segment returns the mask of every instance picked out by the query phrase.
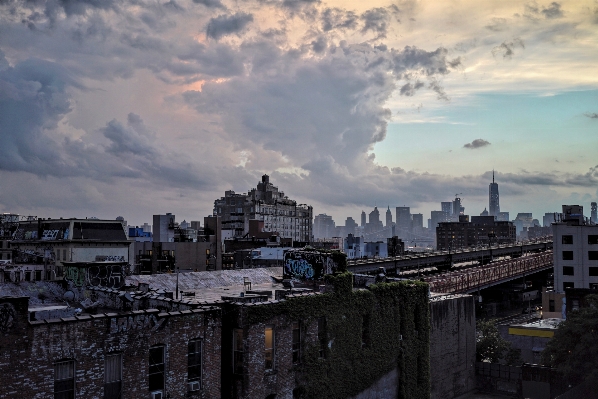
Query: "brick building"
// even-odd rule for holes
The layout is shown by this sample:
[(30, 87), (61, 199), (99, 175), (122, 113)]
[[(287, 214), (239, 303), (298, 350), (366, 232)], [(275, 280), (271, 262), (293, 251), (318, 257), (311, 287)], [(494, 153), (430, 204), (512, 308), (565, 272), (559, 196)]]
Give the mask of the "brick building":
[(504, 221), (496, 221), (493, 216), (472, 216), (471, 223), (465, 215), (461, 215), (458, 222), (447, 222), (439, 223), (436, 229), (437, 250), (452, 250), (480, 245), (511, 244), (515, 242), (516, 238), (516, 233), (515, 228), (512, 222)]
[[(471, 349), (456, 358), (437, 345), (468, 348), (474, 342), (475, 322), (469, 296), (436, 298), (431, 305), (427, 284), (408, 281), (377, 284), (379, 277), (353, 275), (349, 273), (325, 274), (316, 265), (318, 280), (282, 284), (283, 268), (214, 271), (182, 274), (137, 275), (127, 276), (127, 284), (117, 289), (69, 285), (60, 291), (55, 283), (25, 282), (11, 285), (11, 290), (21, 289), (21, 296), (0, 296), (0, 372), (2, 376), (1, 398), (67, 397), (86, 398), (344, 398), (359, 395), (390, 398), (429, 398), (432, 378), (435, 391), (463, 395), (471, 386), (473, 370), (470, 366)], [(42, 284), (55, 287), (55, 302), (72, 304), (68, 309), (52, 307), (51, 299), (31, 296)], [(296, 272), (305, 270), (306, 262), (317, 258), (316, 254), (296, 253), (293, 257)], [(437, 315), (430, 330), (430, 306)], [(431, 371), (430, 353), (436, 357)], [(456, 324), (451, 320), (458, 314), (460, 318)], [(84, 312), (73, 311), (79, 304)], [(322, 267), (330, 267), (330, 262), (324, 261)]]

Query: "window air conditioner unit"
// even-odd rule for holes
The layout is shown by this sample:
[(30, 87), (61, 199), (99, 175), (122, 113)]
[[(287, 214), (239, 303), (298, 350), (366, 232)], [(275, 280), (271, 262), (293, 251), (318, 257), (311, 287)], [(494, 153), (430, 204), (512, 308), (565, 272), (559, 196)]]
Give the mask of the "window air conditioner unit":
[(155, 391), (150, 393), (150, 399), (163, 399), (163, 392), (161, 391)]
[(199, 381), (192, 381), (188, 383), (188, 391), (193, 392), (193, 391), (197, 391), (200, 389), (200, 385)]

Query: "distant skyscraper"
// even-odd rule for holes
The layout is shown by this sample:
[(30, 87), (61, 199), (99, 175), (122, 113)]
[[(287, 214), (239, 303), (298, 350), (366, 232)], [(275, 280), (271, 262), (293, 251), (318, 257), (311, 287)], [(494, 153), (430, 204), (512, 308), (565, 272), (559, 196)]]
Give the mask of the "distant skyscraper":
[(494, 170), (493, 172), (493, 180), (491, 184), (490, 182), (489, 189), (489, 215), (497, 217), (500, 212), (499, 197), (498, 184), (494, 180)]
[(361, 225), (359, 226), (364, 227), (365, 227), (366, 223), (366, 215), (365, 211), (362, 210), (361, 217)]
[(345, 220), (346, 235), (351, 234), (355, 235), (355, 231), (358, 225), (357, 224), (352, 217), (347, 217), (346, 222)]
[(409, 207), (396, 207), (396, 235), (401, 238), (408, 239), (410, 235), (412, 228), (412, 221)]
[(448, 216), (452, 215), (452, 202), (448, 201), (450, 202), (441, 202), (441, 211), (446, 213)]
[(335, 223), (332, 218), (332, 217), (325, 214), (320, 214), (315, 216), (314, 220), (313, 229), (314, 239), (323, 239), (330, 238), (334, 236), (335, 228)]
[(418, 228), (423, 228), (423, 214), (419, 213), (421, 214), (413, 214), (412, 217), (412, 227), (413, 229)]
[(385, 227), (391, 227), (392, 225), (392, 213), (389, 207), (388, 208), (386, 212), (386, 223)]
[(456, 197), (452, 204), (453, 204), (453, 206), (452, 215), (458, 219), (458, 215), (463, 214), (464, 214), (464, 208), (461, 204), (461, 198), (457, 197)]
[(595, 202), (591, 202), (591, 221), (594, 223), (598, 223), (598, 214), (597, 203)]

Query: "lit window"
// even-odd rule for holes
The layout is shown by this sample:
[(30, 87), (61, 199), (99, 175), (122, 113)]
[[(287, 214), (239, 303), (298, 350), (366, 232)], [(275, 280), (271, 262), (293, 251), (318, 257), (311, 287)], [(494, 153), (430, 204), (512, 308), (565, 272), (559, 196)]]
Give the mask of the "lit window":
[(107, 355), (105, 359), (105, 374), (104, 395), (104, 399), (120, 399), (122, 390), (122, 354), (113, 354), (111, 355)]
[(75, 398), (75, 380), (74, 376), (75, 362), (71, 360), (57, 362), (55, 365), (54, 386), (54, 399), (70, 399)]
[(265, 356), (265, 370), (274, 370), (274, 331), (273, 326), (266, 326), (265, 331), (265, 350), (264, 354)]

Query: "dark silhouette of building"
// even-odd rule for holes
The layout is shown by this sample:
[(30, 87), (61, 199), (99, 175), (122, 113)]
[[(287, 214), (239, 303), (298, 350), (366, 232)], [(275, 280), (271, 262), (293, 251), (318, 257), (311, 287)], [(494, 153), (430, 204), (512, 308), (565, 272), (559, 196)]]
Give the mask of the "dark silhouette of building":
[(493, 180), (491, 184), (490, 182), (489, 189), (489, 215), (496, 217), (500, 214), (499, 196), (498, 185), (494, 180), (494, 170), (493, 173)]
[(459, 222), (450, 222), (440, 223), (436, 229), (437, 241), (437, 250), (452, 250), (480, 245), (489, 245), (514, 243), (516, 239), (515, 227), (512, 222), (495, 221), (493, 216), (473, 216), (470, 223), (465, 215), (461, 215)]

